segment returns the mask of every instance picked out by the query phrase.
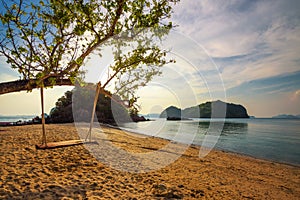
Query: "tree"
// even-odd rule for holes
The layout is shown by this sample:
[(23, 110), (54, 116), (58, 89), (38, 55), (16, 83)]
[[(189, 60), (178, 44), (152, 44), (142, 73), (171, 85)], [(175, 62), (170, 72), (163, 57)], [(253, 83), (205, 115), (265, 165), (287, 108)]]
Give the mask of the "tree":
[[(12, 1), (8, 4), (3, 0), (1, 0), (1, 7), (5, 8), (5, 13), (0, 13), (0, 55), (4, 56), (8, 64), (20, 73), (20, 79), (24, 82), (13, 82), (16, 86), (11, 90), (7, 89), (5, 93), (23, 90), (28, 90), (41, 87), (43, 83), (47, 86), (59, 85), (62, 80), (70, 80), (61, 84), (73, 84), (85, 59), (103, 43), (117, 36), (121, 33), (130, 30), (138, 30), (148, 27), (170, 29), (173, 25), (165, 20), (171, 13), (171, 4), (177, 2), (177, 0), (149, 0), (129, 1), (121, 0), (99, 1), (95, 0), (85, 1), (80, 0), (76, 1), (50, 0), (50, 2), (42, 1), (35, 3), (21, 0), (18, 2)], [(3, 90), (0, 84), (0, 94)], [(27, 83), (27, 87), (23, 86)]]
[[(78, 0), (73, 1), (55, 0), (34, 2), (22, 1), (24, 0), (6, 2), (1, 0), (1, 5), (5, 10), (0, 16), (0, 55), (5, 57), (8, 64), (20, 73), (20, 80), (8, 83), (4, 83), (0, 84), (0, 94), (17, 91), (26, 90), (30, 90), (37, 88), (41, 88), (42, 110), (43, 113), (43, 88), (48, 86), (61, 85), (73, 85), (80, 72), (80, 68), (89, 55), (97, 50), (101, 44), (111, 39), (115, 39), (119, 37), (121, 33), (129, 31), (125, 37), (131, 38), (140, 34), (144, 28), (156, 29), (161, 28), (169, 31), (173, 24), (167, 21), (171, 14), (171, 5), (177, 2), (177, 0), (116, 0), (104, 1), (92, 0), (88, 1)], [(146, 59), (139, 59), (141, 55), (150, 60), (151, 56), (160, 55), (165, 55), (165, 52), (157, 48), (148, 49), (138, 48), (129, 56), (124, 59), (120, 56), (116, 57), (115, 67), (112, 69), (118, 72), (113, 78), (127, 68), (121, 68), (120, 64), (129, 64), (136, 67), (135, 58), (137, 62), (146, 62)], [(43, 143), (46, 144), (45, 133)], [(153, 54), (146, 53), (145, 50)], [(153, 63), (157, 62), (153, 59)]]
[[(94, 98), (96, 85), (94, 84), (88, 84), (83, 87), (79, 86), (74, 87), (72, 91), (65, 92), (64, 96), (60, 97), (56, 102), (55, 107), (51, 110), (50, 115), (50, 121), (54, 123), (70, 123), (74, 122), (74, 118), (78, 122), (89, 122), (91, 107), (92, 105), (85, 103)], [(124, 122), (129, 122), (130, 120), (127, 109), (123, 107), (123, 106), (119, 104), (115, 104), (111, 103), (111, 98), (103, 94), (100, 94), (97, 103), (97, 107), (96, 114), (99, 122), (113, 124), (115, 124), (114, 117), (112, 111), (112, 105), (116, 106), (114, 111), (121, 115)], [(73, 97), (81, 100), (80, 101), (72, 102)], [(114, 97), (115, 99), (119, 99), (118, 97)], [(76, 118), (72, 117), (75, 116)]]
[(167, 63), (174, 62), (171, 58), (170, 60), (166, 59), (167, 50), (162, 50), (159, 45), (160, 38), (167, 33), (169, 29), (163, 29), (144, 29), (132, 30), (128, 32), (122, 32), (121, 36), (116, 38), (112, 41), (108, 41), (108, 44), (113, 46), (113, 51), (114, 59), (112, 64), (108, 67), (107, 80), (98, 81), (94, 102), (88, 134), (91, 141), (91, 132), (94, 120), (95, 112), (98, 99), (100, 93), (108, 95), (114, 100), (113, 96), (105, 93), (105, 89), (114, 79), (114, 92), (124, 100), (128, 100), (126, 105), (122, 102), (124, 106), (130, 109), (130, 114), (137, 114), (138, 110), (136, 103), (137, 99), (135, 95), (138, 88), (147, 84), (155, 76), (161, 74), (160, 68)]

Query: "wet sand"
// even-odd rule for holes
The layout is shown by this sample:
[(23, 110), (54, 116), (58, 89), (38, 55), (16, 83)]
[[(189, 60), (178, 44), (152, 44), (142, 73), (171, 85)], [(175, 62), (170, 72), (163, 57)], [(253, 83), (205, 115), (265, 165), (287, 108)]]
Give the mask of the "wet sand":
[[(41, 142), (41, 125), (27, 125), (26, 126), (0, 127), (0, 149), (1, 162), (0, 171), (0, 199), (290, 199), (300, 199), (300, 167), (266, 161), (240, 155), (218, 151), (213, 151), (203, 158), (199, 158), (199, 147), (189, 147), (179, 159), (164, 167), (153, 171), (141, 173), (134, 173), (110, 167), (107, 163), (97, 160), (83, 145), (47, 150), (36, 150), (35, 145)], [(151, 137), (144, 138), (137, 135), (125, 133), (119, 130), (105, 127), (102, 131), (108, 141), (127, 152), (140, 153), (147, 153), (155, 151), (167, 145), (170, 141)], [(78, 134), (72, 123), (62, 125), (46, 125), (48, 141), (57, 141), (79, 139)], [(170, 155), (175, 153), (168, 151)]]

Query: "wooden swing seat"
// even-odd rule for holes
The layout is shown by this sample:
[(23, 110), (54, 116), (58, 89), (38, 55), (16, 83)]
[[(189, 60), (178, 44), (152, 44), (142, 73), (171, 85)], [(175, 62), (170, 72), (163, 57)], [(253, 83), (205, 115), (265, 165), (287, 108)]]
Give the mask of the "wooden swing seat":
[(65, 147), (78, 145), (87, 144), (99, 144), (95, 141), (91, 141), (79, 140), (69, 140), (67, 141), (51, 142), (47, 143), (47, 145), (43, 144), (39, 144), (35, 145), (36, 147), (36, 149), (52, 149)]

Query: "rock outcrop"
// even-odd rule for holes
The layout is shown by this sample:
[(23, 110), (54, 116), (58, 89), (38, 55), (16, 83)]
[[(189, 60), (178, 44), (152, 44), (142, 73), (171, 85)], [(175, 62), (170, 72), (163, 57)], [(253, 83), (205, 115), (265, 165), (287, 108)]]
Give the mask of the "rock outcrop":
[(186, 108), (182, 110), (181, 109), (174, 106), (171, 106), (167, 108), (160, 114), (160, 118), (182, 119), (191, 118), (249, 118), (249, 116), (245, 107), (241, 105), (230, 103), (223, 102), (218, 100), (219, 101), (208, 102), (200, 104), (196, 106)]

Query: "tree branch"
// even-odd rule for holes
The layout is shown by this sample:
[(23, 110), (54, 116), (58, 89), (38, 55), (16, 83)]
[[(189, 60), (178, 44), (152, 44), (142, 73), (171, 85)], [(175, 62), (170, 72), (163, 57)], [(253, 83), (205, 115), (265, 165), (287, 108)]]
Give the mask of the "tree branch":
[[(29, 91), (33, 89), (38, 88), (37, 81), (37, 80), (33, 79), (35, 80), (19, 80), (15, 81), (7, 82), (0, 83), (0, 95), (8, 93), (24, 91)], [(74, 85), (71, 81), (70, 79), (60, 79), (56, 80), (56, 86), (64, 86), (62, 85), (68, 86), (72, 86)], [(45, 80), (44, 83), (44, 87), (49, 87), (53, 85), (49, 80)]]

